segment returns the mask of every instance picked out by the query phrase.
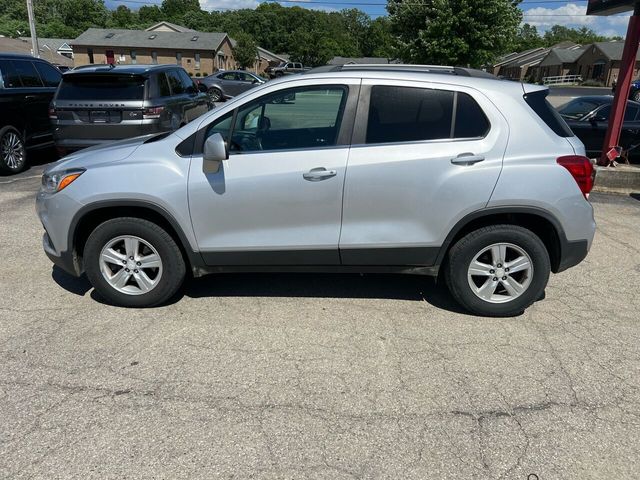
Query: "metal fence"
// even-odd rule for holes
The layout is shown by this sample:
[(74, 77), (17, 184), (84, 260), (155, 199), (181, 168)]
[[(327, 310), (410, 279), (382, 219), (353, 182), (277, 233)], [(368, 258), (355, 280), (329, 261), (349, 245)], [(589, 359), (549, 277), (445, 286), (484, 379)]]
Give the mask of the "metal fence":
[(582, 79), (581, 75), (566, 75), (562, 76), (543, 77), (543, 85), (573, 85), (581, 83), (583, 79)]

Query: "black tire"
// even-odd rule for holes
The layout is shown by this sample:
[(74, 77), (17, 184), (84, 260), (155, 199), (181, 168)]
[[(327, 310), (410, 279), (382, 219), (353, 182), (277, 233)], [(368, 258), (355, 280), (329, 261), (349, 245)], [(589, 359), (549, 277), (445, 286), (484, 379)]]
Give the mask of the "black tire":
[[(444, 271), (446, 283), (452, 295), (464, 308), (477, 315), (502, 317), (519, 315), (528, 307), (543, 296), (550, 275), (550, 261), (548, 251), (540, 238), (531, 231), (522, 227), (513, 225), (497, 225), (481, 228), (468, 234), (455, 243), (449, 251)], [(514, 245), (524, 251), (530, 257), (533, 270), (528, 287), (518, 296), (504, 303), (493, 303), (479, 297), (471, 288), (468, 273), (472, 260), (481, 252), (488, 247), (498, 243), (505, 243)]]
[(224, 97), (222, 92), (219, 88), (213, 87), (208, 90), (208, 94), (211, 101), (214, 102), (220, 102), (224, 100)]
[(637, 102), (640, 102), (640, 90), (638, 90), (632, 94), (632, 99)]
[(10, 126), (5, 126), (0, 131), (0, 171), (4, 173), (15, 174), (21, 172), (26, 167), (27, 157), (24, 141), (18, 130)]
[[(87, 240), (84, 250), (84, 264), (86, 273), (89, 280), (101, 297), (111, 304), (126, 307), (152, 307), (167, 301), (176, 293), (183, 283), (186, 272), (185, 262), (181, 252), (175, 241), (164, 229), (149, 221), (137, 218), (122, 217), (106, 221), (95, 228)], [(120, 292), (108, 283), (101, 270), (100, 263), (100, 256), (103, 249), (109, 242), (118, 237), (127, 235), (136, 236), (154, 247), (160, 257), (162, 264), (162, 274), (156, 286), (147, 292), (137, 295)]]

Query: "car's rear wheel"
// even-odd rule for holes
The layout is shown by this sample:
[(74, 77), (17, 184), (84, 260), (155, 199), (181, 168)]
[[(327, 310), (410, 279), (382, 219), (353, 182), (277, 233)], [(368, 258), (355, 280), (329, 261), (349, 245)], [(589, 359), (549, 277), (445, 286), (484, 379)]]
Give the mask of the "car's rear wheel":
[(208, 94), (211, 101), (214, 102), (218, 102), (222, 101), (223, 97), (222, 91), (215, 87), (213, 87), (208, 90)]
[(125, 217), (109, 220), (99, 225), (90, 235), (85, 245), (84, 252), (85, 270), (90, 281), (98, 293), (111, 304), (127, 307), (151, 307), (165, 302), (175, 294), (183, 282), (186, 270), (185, 263), (179, 248), (171, 236), (164, 229), (153, 223), (142, 219)]
[(26, 151), (22, 137), (16, 129), (9, 126), (0, 129), (0, 170), (6, 173), (17, 173), (23, 170), (26, 165)]
[(455, 299), (464, 307), (475, 314), (489, 316), (513, 316), (521, 313), (543, 295), (550, 273), (550, 258), (544, 243), (531, 231), (522, 227), (511, 225), (496, 225), (479, 229), (468, 234), (459, 240), (450, 250), (444, 272), (448, 287)]

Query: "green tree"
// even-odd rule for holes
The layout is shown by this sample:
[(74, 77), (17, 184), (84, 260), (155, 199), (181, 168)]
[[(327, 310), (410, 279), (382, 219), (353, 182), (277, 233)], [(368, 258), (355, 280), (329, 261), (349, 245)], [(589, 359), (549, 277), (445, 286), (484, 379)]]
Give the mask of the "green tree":
[(485, 0), (481, 2), (474, 0), (422, 0), (420, 4), (415, 0), (389, 0), (387, 6), (390, 17), (392, 32), (396, 37), (399, 56), (403, 61), (414, 63), (467, 65), (478, 67), (488, 63), (509, 48), (517, 31), (522, 15), (514, 0)]
[(235, 36), (236, 44), (233, 48), (233, 54), (238, 66), (242, 69), (252, 67), (256, 60), (257, 54), (257, 46), (251, 36), (245, 33), (241, 33)]
[(536, 27), (526, 23), (517, 28), (518, 30), (513, 48), (514, 51), (524, 51), (545, 46), (545, 40), (539, 35)]
[(198, 0), (163, 0), (162, 4), (160, 8), (167, 20), (172, 20), (176, 21), (181, 19), (186, 13), (191, 11), (198, 12), (201, 10)]
[(145, 5), (139, 8), (138, 13), (139, 21), (143, 24), (149, 26), (162, 20), (163, 14), (160, 8), (156, 5)]
[(135, 23), (137, 15), (134, 14), (127, 6), (123, 5), (119, 5), (116, 10), (112, 11), (111, 16), (113, 25), (119, 28), (125, 28), (130, 26)]
[(583, 45), (591, 43), (613, 40), (620, 40), (622, 37), (607, 37), (596, 34), (596, 32), (587, 27), (583, 27), (576, 29), (558, 25), (554, 25), (548, 30), (544, 34), (543, 38), (545, 46), (550, 47), (564, 41), (569, 41)]

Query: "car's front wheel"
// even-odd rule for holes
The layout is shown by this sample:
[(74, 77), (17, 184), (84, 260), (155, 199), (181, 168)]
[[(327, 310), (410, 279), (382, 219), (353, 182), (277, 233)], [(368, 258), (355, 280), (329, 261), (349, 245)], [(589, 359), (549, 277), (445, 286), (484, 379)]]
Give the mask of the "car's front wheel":
[(496, 225), (478, 229), (461, 238), (450, 250), (444, 272), (448, 287), (455, 299), (464, 307), (475, 314), (489, 316), (513, 316), (521, 313), (543, 295), (550, 273), (550, 261), (548, 252), (543, 242), (531, 231), (520, 226), (508, 225)]
[(14, 127), (6, 126), (0, 130), (0, 170), (6, 173), (17, 173), (23, 170), (26, 165), (26, 151), (22, 137)]
[(180, 250), (173, 238), (160, 226), (143, 219), (125, 217), (108, 220), (96, 227), (87, 240), (84, 250), (85, 271), (89, 280), (99, 294), (109, 303), (126, 307), (150, 307), (163, 303), (172, 297), (180, 287), (184, 279), (186, 270), (185, 263)]
[(640, 90), (637, 90), (637, 91), (633, 93), (632, 98), (634, 101), (639, 102), (640, 102)]

